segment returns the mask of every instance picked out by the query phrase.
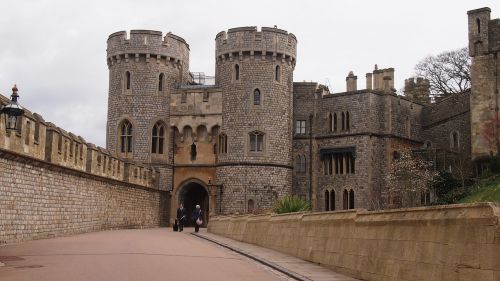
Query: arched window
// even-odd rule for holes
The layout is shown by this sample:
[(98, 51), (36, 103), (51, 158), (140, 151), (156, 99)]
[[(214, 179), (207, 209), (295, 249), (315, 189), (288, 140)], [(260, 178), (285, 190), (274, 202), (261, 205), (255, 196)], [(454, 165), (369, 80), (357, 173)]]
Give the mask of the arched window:
[(333, 115), (333, 131), (336, 132), (337, 130), (337, 115), (335, 112)]
[(250, 151), (253, 152), (259, 152), (263, 151), (264, 147), (264, 135), (262, 132), (256, 131), (251, 133), (250, 134)]
[(159, 92), (163, 91), (163, 87), (164, 75), (162, 72), (159, 76), (158, 89), (158, 91), (161, 91)]
[(128, 120), (124, 120), (121, 125), (120, 128), (120, 149), (122, 153), (127, 153), (132, 152), (132, 136), (133, 130), (132, 125)]
[(261, 101), (261, 93), (259, 89), (255, 89), (254, 91), (253, 100), (254, 105), (260, 105)]
[(164, 152), (164, 147), (165, 131), (164, 126), (161, 122), (157, 122), (153, 127), (152, 132), (152, 140), (151, 153), (159, 154), (163, 154)]
[(349, 208), (349, 195), (347, 190), (345, 188), (343, 191), (343, 209), (345, 210)]
[(247, 211), (249, 212), (253, 212), (254, 208), (254, 201), (251, 199), (249, 199), (247, 205)]
[(329, 211), (330, 209), (329, 198), (330, 200), (329, 196), (330, 198), (329, 191), (327, 190), (325, 190), (324, 198), (325, 200), (325, 211)]
[(348, 111), (346, 113), (346, 130), (349, 130), (350, 128), (350, 115)]
[(331, 113), (329, 113), (328, 120), (329, 127), (329, 131), (332, 132), (333, 130), (333, 117)]
[(224, 133), (220, 133), (218, 137), (218, 152), (221, 153), (227, 153), (227, 137)]
[(480, 19), (478, 18), (476, 18), (477, 32), (479, 35), (481, 31), (481, 26)]
[(128, 91), (131, 87), (131, 75), (129, 71), (126, 71), (125, 75), (126, 83), (126, 88)]
[(234, 67), (234, 76), (236, 81), (238, 81), (240, 76), (240, 68), (238, 64), (237, 63)]
[(349, 192), (349, 209), (354, 209), (354, 191), (351, 189)]
[(335, 210), (335, 203), (336, 198), (335, 194), (335, 190), (331, 190), (330, 193), (330, 209), (331, 211)]
[(342, 131), (345, 130), (345, 114), (343, 111), (341, 114), (341, 123), (342, 121), (341, 127)]
[(278, 82), (280, 82), (281, 73), (280, 71), (280, 67), (278, 64), (275, 69), (275, 80)]

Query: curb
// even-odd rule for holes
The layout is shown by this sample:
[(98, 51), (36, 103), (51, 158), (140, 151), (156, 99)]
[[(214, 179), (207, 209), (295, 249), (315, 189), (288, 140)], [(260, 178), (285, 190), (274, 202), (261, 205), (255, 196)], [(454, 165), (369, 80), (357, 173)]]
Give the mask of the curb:
[(201, 238), (221, 246), (254, 260), (258, 262), (274, 269), (290, 277), (300, 281), (314, 281), (304, 276), (291, 271), (279, 265), (259, 257), (252, 254), (243, 250), (229, 245), (215, 240), (196, 233), (191, 233), (191, 235)]

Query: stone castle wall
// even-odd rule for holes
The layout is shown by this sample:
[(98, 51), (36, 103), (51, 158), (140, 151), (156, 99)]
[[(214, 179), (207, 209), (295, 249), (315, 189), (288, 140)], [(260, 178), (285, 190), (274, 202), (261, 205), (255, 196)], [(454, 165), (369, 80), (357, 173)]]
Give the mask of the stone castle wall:
[(212, 218), (208, 226), (209, 232), (236, 240), (254, 244), (272, 249), (331, 268), (332, 270), (365, 280), (406, 280), (410, 281), (431, 280), (471, 280), (494, 281), (500, 278), (498, 270), (500, 266), (500, 205), (489, 203), (454, 205), (372, 212), (361, 210), (338, 212), (308, 213), (273, 215), (218, 217)]
[(166, 193), (139, 185), (111, 179), (68, 168), (1, 149), (0, 158), (0, 245), (36, 239), (48, 238), (110, 229), (127, 228), (143, 228), (158, 227), (167, 223), (168, 205)]
[[(168, 212), (168, 193), (158, 190), (159, 174), (157, 170), (124, 160), (104, 149), (87, 142), (82, 138), (64, 130), (49, 122), (45, 122), (41, 116), (26, 109), (19, 123), (18, 131), (6, 131), (3, 114), (0, 120), (0, 244), (115, 228), (133, 228), (156, 227), (166, 224)], [(0, 103), (6, 103), (6, 97), (0, 96)]]

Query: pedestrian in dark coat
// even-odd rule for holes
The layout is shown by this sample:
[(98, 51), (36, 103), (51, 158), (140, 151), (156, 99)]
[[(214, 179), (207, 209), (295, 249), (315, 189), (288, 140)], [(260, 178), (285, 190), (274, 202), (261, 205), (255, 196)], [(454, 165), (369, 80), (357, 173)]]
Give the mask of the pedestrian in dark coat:
[(178, 226), (179, 232), (182, 232), (183, 230), (183, 226), (184, 226), (187, 215), (187, 212), (185, 208), (184, 209), (182, 202), (177, 210), (177, 214)]
[(203, 215), (201, 210), (200, 205), (196, 205), (196, 209), (192, 212), (192, 216), (191, 217), (194, 222), (195, 226), (195, 232), (198, 232), (201, 224), (203, 224)]

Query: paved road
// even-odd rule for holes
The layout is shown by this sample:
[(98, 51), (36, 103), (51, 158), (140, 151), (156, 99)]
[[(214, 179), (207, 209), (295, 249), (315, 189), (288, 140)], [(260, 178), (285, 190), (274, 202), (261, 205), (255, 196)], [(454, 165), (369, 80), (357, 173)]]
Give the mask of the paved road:
[(172, 232), (171, 229), (161, 228), (159, 229), (106, 231), (72, 236), (33, 241), (20, 244), (0, 247), (0, 273), (0, 280), (5, 281), (35, 280), (40, 281), (79, 280), (131, 281), (180, 280), (184, 281), (227, 280), (257, 280), (262, 281), (283, 280), (283, 277), (254, 262), (237, 254), (187, 233)]

